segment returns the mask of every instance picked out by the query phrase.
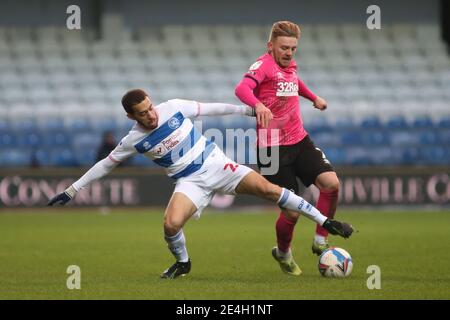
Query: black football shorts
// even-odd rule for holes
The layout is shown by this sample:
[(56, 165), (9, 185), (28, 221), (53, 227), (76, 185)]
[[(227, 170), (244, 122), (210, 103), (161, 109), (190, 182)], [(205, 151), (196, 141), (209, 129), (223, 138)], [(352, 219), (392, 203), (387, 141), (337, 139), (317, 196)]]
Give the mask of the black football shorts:
[[(297, 144), (285, 146), (280, 146), (279, 155), (279, 169), (277, 173), (273, 175), (262, 175), (268, 180), (273, 183), (298, 193), (299, 189), (297, 179), (298, 177), (307, 188), (316, 181), (317, 176), (324, 172), (335, 171), (329, 161), (321, 150), (317, 147), (308, 135)], [(266, 164), (261, 163), (260, 152), (265, 155), (270, 159), (273, 146), (266, 148), (259, 148), (257, 157), (259, 169), (271, 166), (271, 162)]]

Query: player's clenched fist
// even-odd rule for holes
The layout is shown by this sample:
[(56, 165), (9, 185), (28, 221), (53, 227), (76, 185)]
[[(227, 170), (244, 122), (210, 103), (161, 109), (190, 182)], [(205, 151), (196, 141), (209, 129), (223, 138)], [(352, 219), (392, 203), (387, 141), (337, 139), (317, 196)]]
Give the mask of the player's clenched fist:
[(324, 99), (318, 96), (317, 97), (313, 103), (314, 107), (320, 110), (325, 110), (327, 107), (327, 101)]
[(51, 199), (49, 201), (47, 204), (47, 206), (52, 206), (55, 204), (65, 205), (68, 202), (75, 196), (76, 192), (75, 188), (72, 186), (71, 186), (65, 190), (65, 191), (55, 196)]
[(260, 103), (259, 103), (255, 105), (255, 110), (257, 121), (257, 123), (264, 128), (268, 127), (269, 122), (273, 119), (273, 115), (271, 111), (264, 104)]

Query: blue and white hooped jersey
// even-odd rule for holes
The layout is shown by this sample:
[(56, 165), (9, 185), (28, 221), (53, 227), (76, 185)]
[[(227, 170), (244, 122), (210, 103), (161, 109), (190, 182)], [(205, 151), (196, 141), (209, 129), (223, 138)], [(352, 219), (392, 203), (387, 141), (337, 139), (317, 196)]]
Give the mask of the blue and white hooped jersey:
[(113, 162), (121, 162), (129, 157), (140, 153), (148, 157), (160, 166), (164, 167), (169, 177), (176, 179), (187, 176), (200, 169), (204, 161), (215, 147), (215, 144), (205, 138), (199, 130), (195, 128), (192, 122), (189, 118), (199, 116), (199, 102), (178, 99), (174, 99), (160, 104), (155, 107), (159, 115), (158, 127), (150, 131), (142, 128), (137, 122), (130, 131), (110, 154), (109, 157)]

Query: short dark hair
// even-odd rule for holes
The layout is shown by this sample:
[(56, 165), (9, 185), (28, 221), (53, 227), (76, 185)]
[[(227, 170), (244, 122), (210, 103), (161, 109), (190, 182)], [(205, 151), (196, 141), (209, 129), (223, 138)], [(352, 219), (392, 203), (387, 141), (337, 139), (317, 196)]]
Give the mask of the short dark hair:
[(134, 113), (133, 106), (134, 106), (142, 102), (148, 95), (144, 90), (140, 89), (135, 89), (128, 91), (122, 98), (121, 102), (123, 107), (128, 114), (132, 114)]

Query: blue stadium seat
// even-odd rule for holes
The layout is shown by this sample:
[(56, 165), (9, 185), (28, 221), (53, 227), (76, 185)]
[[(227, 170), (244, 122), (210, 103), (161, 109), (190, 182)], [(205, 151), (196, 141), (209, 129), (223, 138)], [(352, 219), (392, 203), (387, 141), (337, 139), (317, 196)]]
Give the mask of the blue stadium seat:
[(372, 146), (385, 146), (389, 144), (390, 144), (390, 137), (389, 133), (379, 131), (375, 131), (372, 130), (364, 132), (361, 133), (361, 137), (363, 144), (370, 148)]
[(116, 136), (116, 140), (117, 138), (118, 140), (125, 136), (130, 130), (133, 127), (134, 123), (130, 121), (121, 121), (118, 123), (118, 127), (117, 130), (115, 134), (119, 134), (119, 137)]
[(445, 130), (440, 130), (436, 132), (439, 142), (441, 145), (448, 146), (450, 145), (450, 129), (443, 129)]
[(81, 133), (72, 137), (72, 146), (77, 149), (84, 148), (94, 149), (97, 150), (100, 146), (102, 138), (102, 135), (98, 134), (88, 133)]
[(6, 149), (2, 149), (0, 152), (0, 166), (5, 167), (25, 167), (30, 166), (31, 162), (31, 152), (24, 148), (10, 148)]
[(390, 147), (384, 146), (385, 147), (381, 147), (371, 148), (370, 152), (372, 161), (376, 165), (397, 165), (402, 163), (402, 157), (401, 153), (399, 153), (397, 149), (394, 149)]
[(334, 130), (333, 126), (325, 119), (325, 118), (321, 117), (319, 118), (315, 118), (310, 121), (309, 122), (304, 124), (307, 131), (311, 133), (322, 132), (330, 132)]
[(59, 118), (50, 118), (45, 120), (37, 122), (38, 128), (38, 130), (42, 132), (49, 132), (47, 131), (54, 132), (61, 132), (65, 130), (65, 127), (63, 119)]
[(64, 148), (60, 149), (53, 149), (50, 156), (50, 163), (55, 166), (69, 167), (73, 166), (77, 166), (78, 164), (76, 157), (73, 151), (69, 148)]
[(370, 165), (374, 164), (374, 162), (371, 150), (366, 149), (368, 148), (356, 147), (349, 147), (351, 148), (346, 148), (346, 162), (347, 164), (356, 165)]
[(3, 119), (0, 119), (0, 132), (9, 131), (10, 129), (10, 123), (7, 121)]
[(430, 117), (426, 116), (421, 116), (423, 117), (418, 117), (413, 120), (412, 127), (415, 129), (431, 129), (434, 127), (433, 122)]
[(391, 130), (402, 130), (409, 129), (409, 125), (405, 118), (402, 116), (396, 116), (389, 118), (386, 124), (386, 127)]
[(339, 118), (335, 121), (334, 125), (337, 131), (338, 130), (351, 130), (356, 129), (357, 126), (354, 120), (350, 118)]
[(51, 155), (52, 148), (46, 149), (48, 148), (38, 148), (33, 154), (34, 160), (41, 166), (50, 166), (52, 165), (51, 160), (50, 153)]
[(399, 149), (398, 151), (401, 156), (401, 164), (406, 165), (411, 165), (418, 164), (421, 158), (419, 149), (414, 147), (408, 147), (403, 149)]
[(359, 131), (347, 131), (349, 132), (345, 132), (341, 133), (341, 144), (347, 147), (348, 146), (352, 146), (361, 145), (363, 144), (363, 140), (361, 135)]
[[(446, 117), (443, 117), (443, 118), (439, 120), (438, 125), (439, 128), (446, 129), (450, 129), (450, 116)], [(449, 107), (450, 109), (450, 106)]]
[(17, 145), (17, 136), (14, 134), (10, 132), (0, 132), (0, 148), (13, 147)]
[(346, 152), (344, 148), (332, 147), (326, 147), (328, 148), (323, 148), (322, 150), (325, 154), (328, 160), (333, 164), (338, 165), (345, 164), (346, 158)]
[(47, 133), (43, 135), (43, 145), (45, 146), (60, 147), (66, 147), (71, 146), (71, 136), (65, 132), (56, 132), (52, 133)]
[(395, 147), (410, 146), (419, 144), (419, 135), (415, 132), (407, 130), (401, 130), (403, 131), (391, 132), (390, 137), (390, 142), (393, 147)]
[(28, 147), (35, 148), (40, 146), (43, 142), (43, 137), (39, 133), (35, 131), (36, 132), (31, 132), (23, 134), (18, 136), (18, 145)]
[(341, 146), (341, 137), (338, 135), (334, 133), (330, 132), (318, 132), (311, 135), (311, 137), (314, 141), (315, 144), (320, 148), (328, 146), (332, 147), (336, 147)]
[(420, 153), (421, 159), (424, 164), (445, 165), (450, 165), (450, 159), (449, 155), (450, 155), (448, 148), (446, 148), (439, 146), (435, 146), (431, 147), (428, 147), (422, 148)]
[(80, 118), (72, 120), (65, 125), (67, 129), (75, 134), (78, 133), (83, 132), (92, 131), (92, 123), (87, 119), (83, 118)]
[(35, 131), (37, 129), (37, 125), (35, 120), (31, 119), (24, 119), (16, 122), (12, 122), (12, 129), (22, 133), (25, 132), (27, 133)]
[(432, 131), (424, 131), (419, 133), (419, 140), (421, 144), (426, 145), (433, 145), (438, 143), (438, 134)]
[(78, 165), (83, 166), (91, 166), (95, 164), (96, 160), (96, 156), (97, 154), (96, 149), (80, 148), (74, 148), (75, 157), (78, 164)]
[(369, 116), (371, 117), (367, 117), (362, 120), (360, 126), (363, 129), (379, 129), (383, 126), (382, 125), (379, 118), (375, 116)]
[(117, 130), (118, 126), (117, 121), (113, 118), (105, 118), (97, 120), (96, 120), (92, 122), (92, 126), (95, 131), (98, 132), (102, 133), (106, 131), (110, 131), (113, 132)]

